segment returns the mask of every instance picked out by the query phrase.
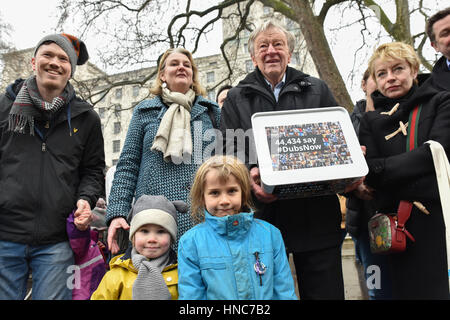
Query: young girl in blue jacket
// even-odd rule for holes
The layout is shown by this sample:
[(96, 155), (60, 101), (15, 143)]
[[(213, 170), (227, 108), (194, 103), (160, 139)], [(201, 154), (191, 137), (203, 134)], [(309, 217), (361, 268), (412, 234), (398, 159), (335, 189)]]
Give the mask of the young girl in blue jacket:
[(178, 249), (179, 299), (202, 300), (241, 300), (298, 299), (295, 293), (294, 284), (281, 234), (277, 228), (267, 222), (253, 218), (251, 199), (251, 190), (248, 171), (243, 163), (231, 156), (215, 156), (203, 163), (197, 171), (191, 190), (191, 213), (194, 219), (202, 222), (181, 236)]

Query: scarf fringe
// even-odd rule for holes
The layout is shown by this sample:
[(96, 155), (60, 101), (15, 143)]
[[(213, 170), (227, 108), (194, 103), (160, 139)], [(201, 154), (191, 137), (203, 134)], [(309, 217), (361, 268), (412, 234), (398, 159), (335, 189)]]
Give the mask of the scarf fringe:
[(16, 133), (25, 134), (27, 125), (28, 125), (30, 131), (30, 135), (34, 136), (34, 117), (30, 115), (13, 114), (9, 114), (9, 125), (8, 130)]

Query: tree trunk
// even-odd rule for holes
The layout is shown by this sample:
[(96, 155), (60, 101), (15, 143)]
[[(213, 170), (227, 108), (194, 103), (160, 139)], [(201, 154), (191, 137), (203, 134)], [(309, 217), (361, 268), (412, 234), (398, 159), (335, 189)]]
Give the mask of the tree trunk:
[(413, 45), (413, 41), (411, 36), (410, 23), (410, 17), (408, 1), (406, 0), (396, 0), (396, 10), (397, 14), (395, 26), (395, 30), (394, 39), (400, 41)]
[(353, 110), (353, 103), (340, 73), (338, 69), (324, 33), (323, 25), (319, 23), (317, 18), (314, 14), (308, 1), (302, 0), (289, 0), (291, 7), (304, 35), (307, 46), (317, 69), (320, 78), (325, 81), (333, 93), (335, 98), (341, 107), (346, 108), (349, 112)]

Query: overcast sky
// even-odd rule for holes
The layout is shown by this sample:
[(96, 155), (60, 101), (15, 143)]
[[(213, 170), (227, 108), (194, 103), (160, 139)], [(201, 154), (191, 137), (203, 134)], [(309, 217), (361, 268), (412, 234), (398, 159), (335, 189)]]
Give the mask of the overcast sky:
[[(59, 17), (57, 8), (58, 0), (1, 0), (0, 11), (1, 20), (11, 25), (13, 29), (9, 40), (14, 46), (18, 50), (34, 47), (40, 39), (46, 35), (56, 31), (56, 25)], [(216, 54), (220, 53), (221, 33), (222, 31), (220, 27), (217, 31), (218, 36), (208, 36), (209, 44), (204, 41), (200, 44), (197, 56), (202, 56)], [(97, 39), (94, 37), (82, 39), (86, 44), (90, 55), (90, 61), (101, 68), (100, 62), (96, 60), (95, 51)], [(80, 32), (70, 25), (66, 23), (64, 28), (64, 32), (78, 36)]]
[(41, 38), (52, 31), (56, 24), (56, 15), (57, 11), (56, 8), (57, 0), (2, 0), (0, 7), (0, 13), (2, 20), (9, 23), (13, 27), (12, 38), (10, 40), (17, 49), (22, 49), (34, 47)]
[[(1, 0), (0, 11), (0, 15), (3, 21), (9, 23), (13, 28), (10, 41), (18, 49), (24, 49), (34, 47), (39, 40), (44, 36), (55, 31), (55, 28), (59, 17), (57, 8), (58, 0)], [(79, 32), (66, 23), (64, 32), (75, 35), (79, 35)], [(94, 39), (83, 39), (86, 43), (88, 48), (95, 46)], [(205, 48), (212, 49), (219, 54), (219, 44), (216, 46), (205, 46)]]

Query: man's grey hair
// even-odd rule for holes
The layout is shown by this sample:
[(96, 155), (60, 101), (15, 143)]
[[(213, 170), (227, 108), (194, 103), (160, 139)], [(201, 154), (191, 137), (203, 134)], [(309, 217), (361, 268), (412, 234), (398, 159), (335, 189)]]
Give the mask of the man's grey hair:
[(255, 40), (259, 34), (268, 30), (274, 28), (279, 30), (285, 34), (287, 39), (287, 43), (291, 54), (294, 50), (295, 46), (295, 37), (281, 25), (277, 22), (273, 20), (269, 20), (260, 25), (256, 28), (254, 29), (250, 35), (248, 42), (248, 50), (251, 56), (254, 56), (254, 44)]

